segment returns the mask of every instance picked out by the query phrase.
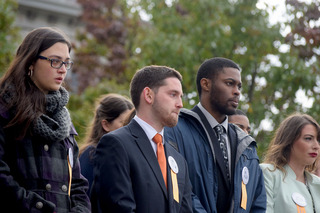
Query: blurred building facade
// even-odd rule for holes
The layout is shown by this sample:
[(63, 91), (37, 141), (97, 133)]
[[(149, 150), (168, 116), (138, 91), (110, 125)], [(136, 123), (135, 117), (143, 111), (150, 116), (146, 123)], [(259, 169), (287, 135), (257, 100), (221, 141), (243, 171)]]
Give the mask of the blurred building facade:
[(57, 27), (61, 29), (70, 37), (72, 41), (75, 41), (75, 37), (77, 30), (81, 29), (83, 25), (82, 24), (80, 18), (82, 12), (82, 8), (77, 2), (77, 0), (18, 0), (18, 13), (16, 18), (15, 23), (21, 30), (21, 37), (24, 38), (26, 34), (34, 28), (46, 26)]

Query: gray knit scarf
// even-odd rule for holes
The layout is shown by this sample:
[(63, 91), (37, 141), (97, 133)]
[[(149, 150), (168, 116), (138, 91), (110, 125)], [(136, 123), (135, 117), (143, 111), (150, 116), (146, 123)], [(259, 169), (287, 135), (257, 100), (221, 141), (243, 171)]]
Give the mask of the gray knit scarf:
[(66, 107), (65, 107), (69, 99), (69, 95), (65, 88), (61, 87), (58, 91), (49, 92), (46, 96), (46, 114), (43, 114), (36, 119), (33, 124), (32, 130), (33, 134), (41, 137), (49, 141), (53, 142), (60, 141), (66, 138), (70, 134), (71, 120), (70, 115)]

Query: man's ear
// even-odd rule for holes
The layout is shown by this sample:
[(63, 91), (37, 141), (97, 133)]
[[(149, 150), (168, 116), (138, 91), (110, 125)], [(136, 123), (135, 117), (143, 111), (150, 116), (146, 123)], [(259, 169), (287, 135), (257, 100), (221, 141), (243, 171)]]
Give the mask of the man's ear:
[(110, 132), (110, 123), (106, 120), (105, 119), (101, 121), (102, 128), (107, 132)]
[(146, 102), (149, 104), (153, 103), (154, 97), (154, 92), (149, 87), (145, 87), (143, 91), (143, 96)]
[(203, 91), (209, 92), (211, 88), (211, 82), (210, 80), (206, 78), (202, 78), (200, 81), (200, 84)]

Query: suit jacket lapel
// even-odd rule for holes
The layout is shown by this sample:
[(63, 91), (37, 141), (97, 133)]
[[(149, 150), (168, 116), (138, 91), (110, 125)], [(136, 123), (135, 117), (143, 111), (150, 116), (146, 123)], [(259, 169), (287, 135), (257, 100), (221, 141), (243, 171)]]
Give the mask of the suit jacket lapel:
[[(235, 131), (231, 124), (229, 124), (229, 138), (231, 150), (231, 182), (231, 183), (235, 182), (234, 181), (235, 163), (236, 165), (235, 161), (237, 150), (238, 141), (237, 138), (238, 138)], [(231, 189), (233, 192), (234, 184), (231, 184)]]
[(173, 207), (173, 195), (172, 186), (171, 175), (171, 171), (168, 161), (168, 157), (173, 155), (170, 153), (170, 149), (169, 151), (167, 147), (168, 145), (166, 141), (164, 148), (165, 148), (166, 157), (167, 161), (167, 184), (168, 190), (167, 188), (169, 203), (169, 212), (171, 212), (171, 210)]
[(148, 139), (147, 136), (144, 131), (140, 126), (135, 120), (132, 120), (128, 126), (130, 130), (132, 135), (136, 138), (135, 142), (136, 142), (143, 155), (151, 168), (155, 176), (165, 195), (167, 198), (167, 190), (165, 185), (160, 167), (156, 157)]

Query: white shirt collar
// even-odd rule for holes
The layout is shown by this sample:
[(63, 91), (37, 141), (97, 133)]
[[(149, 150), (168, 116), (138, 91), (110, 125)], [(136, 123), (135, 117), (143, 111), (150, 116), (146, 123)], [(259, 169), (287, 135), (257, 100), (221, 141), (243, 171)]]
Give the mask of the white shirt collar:
[[(136, 121), (142, 128), (146, 134), (149, 140), (152, 141), (152, 139), (158, 132), (149, 124), (140, 118), (136, 115), (135, 116), (133, 119), (137, 120)], [(162, 135), (162, 138), (164, 138), (164, 129), (163, 129), (158, 133)]]
[[(205, 116), (209, 123), (212, 128), (213, 128), (219, 124), (215, 118), (204, 108), (200, 102), (197, 105), (202, 112)], [(226, 118), (221, 124), (224, 128), (226, 131), (227, 133), (228, 131), (228, 117), (226, 114)]]

